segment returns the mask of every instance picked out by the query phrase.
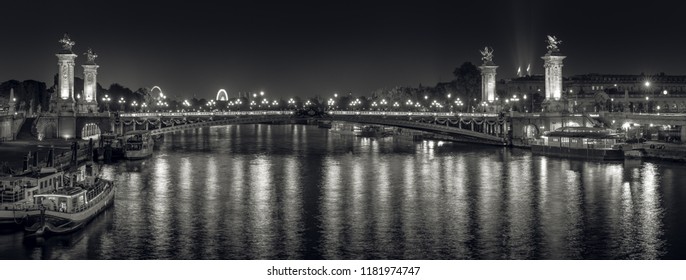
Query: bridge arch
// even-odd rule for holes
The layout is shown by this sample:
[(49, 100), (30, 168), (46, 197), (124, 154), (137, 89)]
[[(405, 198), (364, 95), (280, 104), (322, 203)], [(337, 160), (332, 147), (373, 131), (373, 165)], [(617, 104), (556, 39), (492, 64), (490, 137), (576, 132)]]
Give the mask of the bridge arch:
[(216, 101), (228, 101), (228, 95), (226, 91), (227, 90), (221, 89), (217, 92)]
[(90, 139), (98, 139), (101, 133), (101, 130), (99, 126), (95, 123), (88, 123), (83, 126), (83, 127), (81, 131), (81, 138), (85, 140)]

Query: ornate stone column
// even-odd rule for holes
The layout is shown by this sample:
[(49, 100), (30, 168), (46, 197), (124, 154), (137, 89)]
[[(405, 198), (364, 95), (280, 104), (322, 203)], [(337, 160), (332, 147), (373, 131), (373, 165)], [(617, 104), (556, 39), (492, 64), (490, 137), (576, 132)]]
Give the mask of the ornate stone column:
[(77, 56), (73, 53), (71, 49), (75, 44), (75, 42), (71, 40), (66, 33), (63, 38), (58, 42), (62, 43), (63, 50), (56, 54), (58, 58), (58, 68), (57, 89), (56, 94), (58, 95), (51, 98), (51, 103), (53, 103), (53, 109), (57, 112), (74, 112), (74, 61)]
[(543, 107), (544, 111), (556, 112), (568, 110), (566, 103), (566, 99), (562, 96), (563, 91), (562, 62), (565, 57), (560, 52), (558, 46), (562, 41), (553, 36), (548, 35), (547, 41), (548, 45), (547, 47), (548, 51), (542, 58), (544, 60), (545, 76), (545, 99), (543, 103)]
[(14, 114), (16, 111), (16, 98), (14, 94), (14, 88), (11, 88), (10, 93), (9, 101), (8, 104), (9, 108), (9, 112), (10, 114)]
[(566, 56), (556, 55), (549, 53), (542, 57), (544, 59), (545, 75), (545, 83), (546, 99), (560, 100), (562, 96), (563, 87), (562, 78), (562, 61)]
[(79, 111), (86, 113), (92, 113), (98, 111), (97, 100), (97, 70), (99, 66), (93, 61), (99, 56), (90, 49), (87, 50), (89, 51), (84, 54), (87, 56), (87, 62), (82, 66), (84, 69), (84, 93), (81, 102), (79, 103), (80, 109)]
[(487, 108), (484, 108), (484, 111), (493, 111), (495, 104), (492, 103), (496, 101), (496, 69), (499, 67), (494, 64), (492, 60), (493, 56), (493, 50), (488, 47), (485, 47), (484, 50), (479, 51), (482, 55), (483, 64), (479, 67), (481, 71), (482, 81), (482, 94), (481, 101), (486, 103)]

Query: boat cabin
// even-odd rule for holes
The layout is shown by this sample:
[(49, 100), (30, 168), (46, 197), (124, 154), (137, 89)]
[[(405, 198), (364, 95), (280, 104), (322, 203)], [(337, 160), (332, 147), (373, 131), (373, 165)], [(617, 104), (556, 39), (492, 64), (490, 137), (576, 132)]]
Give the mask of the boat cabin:
[(68, 213), (73, 213), (82, 211), (88, 207), (90, 202), (94, 201), (103, 194), (104, 190), (110, 186), (106, 181), (95, 178), (93, 184), (88, 184), (80, 183), (73, 187), (67, 187), (52, 193), (40, 194), (34, 196), (34, 203), (37, 205), (42, 205), (47, 210)]
[(544, 134), (541, 138), (537, 140), (535, 144), (545, 146), (566, 148), (589, 149), (611, 149), (617, 145), (621, 138), (621, 137), (612, 131), (604, 128), (584, 127), (562, 127), (554, 131)]
[(130, 131), (124, 134), (123, 136), (125, 148), (124, 149), (128, 151), (131, 150), (138, 150), (147, 149), (149, 144), (149, 139), (151, 136), (149, 131), (143, 130), (138, 130), (136, 131)]
[(7, 210), (11, 207), (15, 209), (20, 209), (32, 202), (35, 195), (57, 190), (62, 187), (62, 177), (63, 173), (58, 171), (53, 168), (44, 168), (39, 172), (18, 176), (10, 176), (0, 177), (0, 203), (3, 210)]

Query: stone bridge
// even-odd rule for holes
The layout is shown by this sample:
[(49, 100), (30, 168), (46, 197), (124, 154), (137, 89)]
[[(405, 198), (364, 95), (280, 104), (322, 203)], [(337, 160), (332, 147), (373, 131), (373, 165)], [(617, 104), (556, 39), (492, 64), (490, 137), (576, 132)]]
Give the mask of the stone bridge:
[(150, 130), (153, 135), (157, 134), (201, 127), (235, 124), (266, 123), (286, 123), (295, 121), (299, 119), (317, 119), (335, 121), (343, 121), (368, 124), (375, 124), (407, 128), (441, 134), (452, 137), (457, 140), (496, 145), (508, 145), (507, 134), (509, 125), (506, 119), (496, 114), (473, 114), (433, 112), (389, 112), (373, 111), (369, 112), (361, 111), (330, 111), (325, 115), (313, 117), (307, 116), (297, 116), (291, 111), (247, 111), (245, 112), (197, 112), (171, 113), (135, 113), (121, 114), (118, 120), (114, 121), (116, 133), (122, 133), (133, 130)]

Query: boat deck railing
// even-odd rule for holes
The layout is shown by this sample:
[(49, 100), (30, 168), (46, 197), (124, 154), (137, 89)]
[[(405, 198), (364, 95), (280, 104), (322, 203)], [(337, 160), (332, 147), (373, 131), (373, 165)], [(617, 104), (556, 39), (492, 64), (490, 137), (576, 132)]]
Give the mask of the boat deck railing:
[(77, 213), (82, 212), (96, 204), (107, 197), (107, 195), (114, 189), (111, 185), (108, 187), (99, 194), (85, 204), (83, 204), (69, 212), (70, 213)]
[(85, 211), (102, 200), (105, 199), (114, 188), (112, 184), (111, 183), (109, 187), (108, 187), (99, 194), (85, 204), (81, 205), (78, 207), (69, 211), (49, 210), (45, 211), (64, 213), (69, 214), (73, 214)]

